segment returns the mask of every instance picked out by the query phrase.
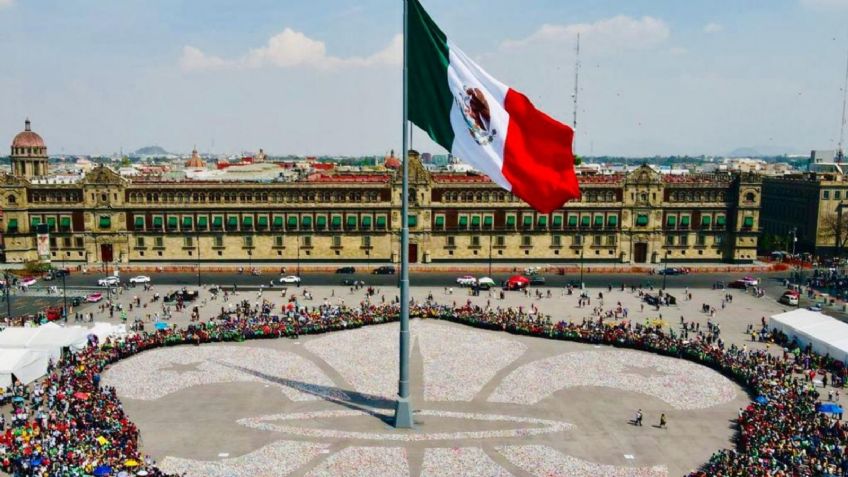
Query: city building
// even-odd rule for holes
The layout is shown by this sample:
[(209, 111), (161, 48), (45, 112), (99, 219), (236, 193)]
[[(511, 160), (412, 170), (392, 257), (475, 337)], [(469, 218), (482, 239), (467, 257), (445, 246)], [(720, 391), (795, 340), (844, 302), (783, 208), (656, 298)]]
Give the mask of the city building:
[[(53, 181), (38, 165), (47, 149), (22, 154), (16, 141), (12, 148), (16, 174), (0, 174), (0, 199), (3, 260), (11, 263), (38, 260), (36, 230), (49, 233), (49, 258), (55, 262), (250, 262), (254, 261), (397, 262), (399, 248), (401, 181), (397, 158), (381, 169), (353, 171), (328, 170), (279, 180), (225, 180), (159, 175), (123, 176), (101, 164), (73, 180)], [(589, 261), (627, 263), (660, 263), (666, 261), (752, 262), (756, 256), (761, 196), (761, 178), (751, 174), (664, 174), (646, 165), (627, 172), (581, 177), (583, 197), (550, 214), (539, 214), (480, 174), (469, 172), (432, 172), (425, 169), (416, 152), (410, 154), (410, 261), (416, 262), (486, 261), (547, 263)]]
[[(840, 212), (843, 206), (848, 205), (848, 181), (844, 175), (835, 173), (811, 173), (790, 175), (779, 177), (767, 177), (763, 179), (762, 232), (776, 238), (781, 242), (787, 244), (787, 250), (792, 251), (793, 238), (797, 237), (795, 244), (795, 251), (813, 253), (817, 255), (828, 256), (838, 253), (840, 246), (844, 246), (845, 235), (848, 224), (843, 225)], [(841, 243), (837, 244), (837, 236), (841, 236)], [(848, 221), (848, 215), (844, 218)]]

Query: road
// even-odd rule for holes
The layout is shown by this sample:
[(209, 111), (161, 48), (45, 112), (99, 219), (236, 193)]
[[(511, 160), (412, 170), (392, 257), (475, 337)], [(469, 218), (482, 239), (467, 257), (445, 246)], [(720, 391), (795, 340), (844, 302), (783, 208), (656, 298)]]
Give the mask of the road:
[[(362, 280), (368, 285), (386, 286), (398, 283), (398, 275), (373, 275), (364, 273), (346, 274), (320, 273), (303, 273), (301, 277), (303, 286), (342, 284), (343, 280)], [(623, 282), (626, 286), (639, 285), (661, 287), (663, 283), (663, 276), (643, 274), (585, 274), (583, 280), (588, 288), (605, 287), (609, 285), (620, 286)], [(205, 285), (213, 284), (225, 286), (249, 286), (268, 285), (270, 281), (279, 279), (280, 275), (276, 274), (255, 275), (231, 273), (205, 273), (200, 276), (201, 283)], [(728, 282), (741, 278), (741, 274), (695, 274), (672, 276), (666, 277), (666, 286), (670, 288), (710, 288), (718, 281)], [(441, 273), (421, 273), (410, 275), (411, 286), (456, 287), (457, 274)], [(194, 273), (151, 273), (153, 284), (182, 286), (197, 285), (199, 277)], [(68, 288), (89, 287), (97, 287), (97, 280), (105, 276), (100, 274), (70, 275), (65, 281)], [(767, 288), (775, 288), (778, 293), (783, 291), (782, 279), (786, 277), (786, 273), (772, 273), (757, 274)], [(579, 282), (579, 275), (545, 275), (546, 281), (545, 286), (560, 287)], [(508, 278), (510, 274), (494, 274), (493, 279), (498, 283)], [(54, 285), (63, 286), (61, 280), (50, 282), (40, 281), (38, 285)], [(127, 280), (131, 275), (121, 277)]]
[[(40, 281), (26, 293), (18, 293), (12, 297), (12, 316), (37, 312), (48, 306), (61, 304), (61, 298), (54, 294), (48, 296), (45, 288), (49, 286), (57, 286), (61, 295), (62, 280)], [(657, 275), (629, 274), (585, 274), (583, 280), (587, 288), (592, 289), (633, 285), (647, 287), (662, 288), (663, 277)], [(321, 273), (302, 273), (302, 286), (331, 285), (341, 285), (343, 280), (362, 280), (368, 285), (388, 286), (397, 284), (398, 275), (373, 275), (365, 273), (345, 274)], [(679, 289), (688, 287), (692, 290), (710, 288), (717, 282), (728, 283), (741, 277), (741, 274), (721, 273), (694, 273), (666, 277), (666, 287)], [(203, 285), (213, 284), (230, 287), (234, 284), (243, 287), (267, 286), (271, 280), (275, 280), (275, 286), (279, 286), (277, 281), (280, 276), (276, 274), (255, 275), (231, 273), (210, 273), (201, 273), (200, 280)], [(103, 274), (75, 274), (65, 278), (69, 296), (80, 296), (104, 289), (96, 284)], [(456, 287), (457, 274), (441, 273), (418, 273), (411, 276), (411, 285), (415, 287), (432, 287), (436, 289), (447, 287)], [(198, 275), (193, 273), (151, 273), (152, 284), (178, 287), (198, 285)], [(768, 297), (776, 301), (786, 289), (783, 283), (787, 272), (770, 272), (755, 275), (760, 279)], [(546, 281), (545, 287), (563, 287), (571, 283), (579, 283), (579, 275), (545, 275)], [(834, 308), (825, 308), (827, 314), (848, 322), (848, 314)], [(510, 274), (494, 274), (493, 278), (497, 283), (508, 278)], [(6, 316), (6, 306), (0, 297), (0, 315)], [(809, 299), (802, 298), (801, 303), (803, 307), (813, 304)], [(121, 279), (125, 280), (133, 275), (124, 275)]]

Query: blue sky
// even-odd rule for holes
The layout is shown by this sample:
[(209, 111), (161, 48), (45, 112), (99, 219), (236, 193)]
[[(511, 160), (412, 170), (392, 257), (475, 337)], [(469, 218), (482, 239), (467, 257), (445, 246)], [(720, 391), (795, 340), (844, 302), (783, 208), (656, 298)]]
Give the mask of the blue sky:
[[(53, 152), (104, 154), (156, 144), (179, 153), (196, 146), (204, 152), (231, 153), (262, 148), (274, 154), (381, 154), (400, 145), (400, 66), (401, 0), (0, 0), (0, 53), (5, 63), (0, 72), (0, 133), (11, 139), (28, 115)], [(665, 0), (423, 0), (425, 6), (449, 37), (495, 76), (531, 97), (540, 109), (571, 123), (575, 32), (582, 32), (584, 47), (576, 150), (590, 155), (721, 154), (744, 145), (798, 151), (835, 147), (839, 139), (843, 80), (848, 52), (848, 0)], [(442, 152), (418, 131), (413, 138), (418, 149)]]

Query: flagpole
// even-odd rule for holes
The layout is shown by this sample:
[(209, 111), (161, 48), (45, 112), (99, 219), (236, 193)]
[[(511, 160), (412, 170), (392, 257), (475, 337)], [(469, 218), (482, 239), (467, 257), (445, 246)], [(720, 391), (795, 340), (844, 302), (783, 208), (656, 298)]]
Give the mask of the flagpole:
[(409, 377), (410, 338), (409, 323), (409, 225), (408, 221), (409, 197), (408, 178), (409, 174), (408, 111), (408, 0), (403, 0), (403, 106), (402, 173), (402, 192), (401, 237), (400, 315), (399, 352), (399, 373), (398, 396), (396, 403), (394, 422), (395, 428), (406, 429), (413, 427), (412, 408), (410, 400)]

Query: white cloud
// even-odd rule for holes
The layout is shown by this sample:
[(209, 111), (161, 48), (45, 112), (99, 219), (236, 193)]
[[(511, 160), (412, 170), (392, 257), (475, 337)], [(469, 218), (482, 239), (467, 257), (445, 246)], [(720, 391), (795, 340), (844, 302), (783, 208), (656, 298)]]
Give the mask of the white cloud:
[(401, 64), (403, 40), (400, 34), (396, 35), (387, 47), (367, 57), (354, 56), (345, 58), (328, 55), (324, 42), (310, 38), (303, 33), (287, 28), (280, 33), (270, 38), (266, 45), (250, 50), (244, 55), (235, 59), (227, 59), (207, 54), (197, 48), (190, 46), (184, 47), (180, 65), (185, 71), (202, 70), (273, 67), (286, 68), (305, 67), (326, 70), (347, 67), (363, 67)]
[(800, 4), (805, 7), (816, 9), (826, 10), (839, 9), (848, 9), (848, 0), (800, 0)]
[(654, 47), (664, 42), (670, 35), (670, 29), (663, 20), (648, 16), (637, 18), (620, 15), (590, 23), (584, 23), (564, 25), (555, 25), (547, 24), (543, 25), (535, 32), (526, 38), (517, 40), (507, 40), (501, 46), (506, 49), (519, 48), (548, 43), (572, 42), (578, 33), (585, 39), (587, 44), (600, 49), (641, 49)]
[(183, 47), (183, 54), (180, 60), (180, 64), (181, 68), (188, 71), (195, 70), (222, 69), (231, 66), (230, 62), (218, 57), (207, 55), (197, 48), (190, 46)]
[(0, 0), (0, 9), (12, 6), (14, 2), (14, 0)]
[(709, 34), (718, 33), (724, 30), (723, 26), (717, 23), (712, 22), (707, 24), (703, 27), (703, 32)]

